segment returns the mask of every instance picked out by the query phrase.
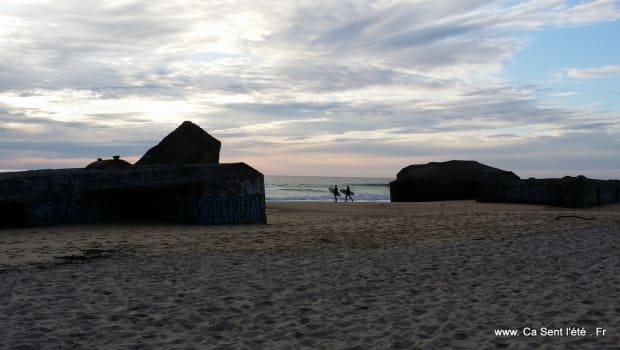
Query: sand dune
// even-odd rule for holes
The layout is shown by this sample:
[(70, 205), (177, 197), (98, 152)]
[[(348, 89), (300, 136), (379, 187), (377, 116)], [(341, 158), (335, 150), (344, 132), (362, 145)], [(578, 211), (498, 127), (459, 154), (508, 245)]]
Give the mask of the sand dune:
[[(620, 345), (620, 207), (613, 206), (588, 210), (561, 210), (539, 206), (484, 204), (462, 201), (431, 203), (268, 203), (268, 226), (195, 226), (148, 223), (100, 224), (0, 231), (0, 348), (21, 349), (91, 348), (114, 349), (142, 348), (191, 349), (215, 348), (424, 349), (532, 348), (617, 349)], [(582, 327), (589, 333), (585, 336), (524, 336), (523, 329)], [(494, 329), (518, 329), (518, 336), (495, 336)], [(596, 328), (605, 329), (605, 335), (596, 336)]]

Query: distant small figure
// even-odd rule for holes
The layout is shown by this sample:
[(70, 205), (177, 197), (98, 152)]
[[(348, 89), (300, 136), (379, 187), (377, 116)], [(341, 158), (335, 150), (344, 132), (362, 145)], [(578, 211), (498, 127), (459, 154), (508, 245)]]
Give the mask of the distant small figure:
[(350, 189), (349, 185), (347, 185), (347, 187), (345, 191), (344, 190), (345, 196), (345, 202), (347, 202), (347, 199), (350, 199), (352, 203), (353, 201), (352, 195), (354, 194)]
[(336, 184), (332, 189), (331, 187), (329, 188), (330, 192), (334, 195), (334, 199), (336, 203), (337, 201), (337, 199), (340, 194), (340, 193)]

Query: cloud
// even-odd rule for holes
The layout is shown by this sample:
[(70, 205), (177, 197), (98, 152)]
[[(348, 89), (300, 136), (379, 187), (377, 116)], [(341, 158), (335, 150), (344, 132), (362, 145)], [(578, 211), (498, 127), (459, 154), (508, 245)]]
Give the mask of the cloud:
[(567, 74), (568, 77), (573, 78), (587, 79), (604, 77), (620, 73), (620, 65), (607, 65), (607, 66), (587, 68), (572, 68), (568, 69)]
[(501, 168), (515, 171), (520, 177), (558, 177), (581, 174), (597, 178), (616, 178), (619, 170), (617, 164), (609, 160), (617, 158), (615, 151), (620, 144), (599, 130), (580, 133), (567, 133), (560, 136), (551, 136), (529, 137), (524, 140), (522, 135), (501, 136), (502, 139), (520, 138), (514, 142), (505, 142), (499, 145), (493, 142), (489, 145), (483, 144), (490, 141), (470, 136), (476, 142), (458, 143), (446, 142), (438, 144), (428, 143), (429, 138), (413, 138), (408, 142), (386, 142), (386, 140), (340, 140), (323, 144), (316, 143), (303, 145), (293, 153), (277, 144), (265, 144), (258, 148), (235, 147), (224, 151), (226, 158), (236, 161), (245, 161), (259, 168), (273, 169), (272, 174), (313, 175), (321, 175), (322, 169), (328, 168), (332, 169), (331, 175), (351, 176), (350, 169), (360, 171), (367, 176), (392, 177), (403, 167), (409, 164), (456, 159), (472, 159)]
[(557, 97), (567, 97), (581, 95), (581, 93), (572, 91), (564, 91), (562, 92), (554, 92), (549, 94), (549, 95)]
[[(43, 165), (45, 157), (67, 161), (75, 156), (75, 166), (82, 166), (83, 160), (116, 153), (138, 156), (184, 120), (193, 120), (223, 141), (223, 160), (244, 160), (244, 155), (265, 166), (264, 172), (285, 167), (273, 165), (280, 159), (284, 164), (311, 152), (318, 162), (321, 154), (337, 153), (351, 165), (354, 157), (370, 162), (369, 155), (395, 163), (447, 154), (473, 157), (505, 146), (524, 147), (537, 138), (561, 140), (564, 134), (590, 132), (606, 138), (618, 137), (617, 115), (590, 109), (579, 109), (543, 104), (536, 85), (516, 85), (502, 78), (506, 63), (528, 44), (523, 33), (620, 19), (620, 12), (614, 1), (573, 2), (553, 0), (515, 2), (461, 1), (456, 2), (332, 1), (295, 2), (285, 1), (216, 1), (176, 0), (83, 2), (78, 0), (29, 2), (5, 0), (0, 20), (0, 142), (2, 164), (24, 158), (40, 160), (18, 163), (27, 166)], [(598, 75), (595, 68), (567, 70), (567, 75)], [(259, 154), (275, 148), (280, 157), (261, 163)], [(360, 168), (347, 170), (354, 174), (364, 170)], [(341, 158), (329, 167), (334, 170)], [(584, 149), (599, 151), (585, 144)]]

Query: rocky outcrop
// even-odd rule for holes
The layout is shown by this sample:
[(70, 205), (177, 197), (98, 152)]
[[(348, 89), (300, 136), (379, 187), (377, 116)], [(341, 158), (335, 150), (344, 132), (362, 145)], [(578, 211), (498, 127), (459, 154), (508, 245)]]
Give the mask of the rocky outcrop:
[(263, 174), (243, 163), (230, 164), (184, 165), (167, 165), (117, 168), (113, 169), (71, 169), (30, 171), (0, 174), (0, 226), (39, 226), (119, 220), (152, 219), (195, 224), (217, 224), (266, 223)]
[(136, 166), (162, 164), (210, 164), (219, 162), (219, 154), (221, 147), (221, 143), (197, 125), (188, 121), (184, 121), (180, 126), (167, 136), (157, 145), (148, 150), (144, 156), (135, 163)]
[(479, 188), (482, 183), (501, 183), (519, 180), (518, 176), (511, 172), (491, 167), (474, 161), (453, 160), (445, 162), (434, 162), (418, 165), (411, 165), (401, 170), (397, 175), (397, 180), (390, 182), (390, 196), (392, 202), (432, 201), (441, 200), (475, 199)]

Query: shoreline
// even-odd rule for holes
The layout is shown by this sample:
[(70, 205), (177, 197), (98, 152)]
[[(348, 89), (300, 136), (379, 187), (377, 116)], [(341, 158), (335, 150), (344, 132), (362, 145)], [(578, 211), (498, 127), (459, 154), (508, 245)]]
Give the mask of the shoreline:
[(141, 254), (154, 255), (169, 251), (227, 251), (255, 249), (264, 250), (293, 248), (297, 246), (316, 248), (338, 241), (340, 245), (361, 246), (367, 244), (378, 245), (451, 239), (460, 240), (530, 235), (589, 227), (608, 228), (620, 223), (620, 204), (581, 209), (550, 207), (540, 205), (464, 201), (453, 201), (400, 203), (362, 202), (345, 203), (301, 201), (266, 202), (267, 225), (197, 225), (150, 221), (98, 223), (26, 228), (0, 228), (0, 268), (35, 263), (51, 263), (59, 261), (54, 257), (82, 254), (80, 252), (95, 249), (113, 251), (133, 251)]

